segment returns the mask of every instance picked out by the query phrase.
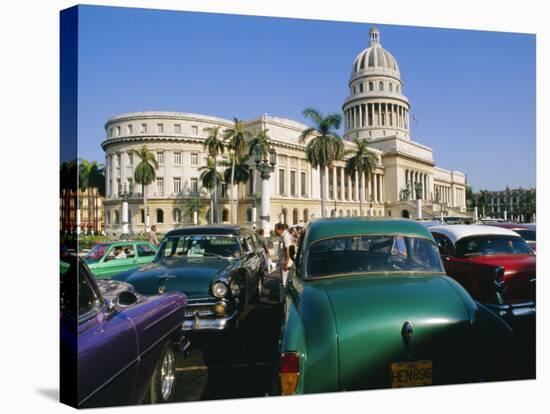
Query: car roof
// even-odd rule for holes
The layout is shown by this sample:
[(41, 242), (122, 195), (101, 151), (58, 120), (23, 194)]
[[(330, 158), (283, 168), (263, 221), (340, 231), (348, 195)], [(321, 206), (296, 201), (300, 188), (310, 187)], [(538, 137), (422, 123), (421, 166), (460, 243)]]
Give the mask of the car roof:
[(113, 246), (126, 245), (130, 243), (133, 244), (150, 244), (148, 241), (144, 240), (122, 240), (120, 241), (114, 241), (100, 242), (95, 244), (94, 246), (98, 245)]
[(519, 235), (513, 231), (505, 228), (487, 225), (481, 225), (472, 224), (468, 225), (453, 225), (451, 226), (447, 225), (435, 226), (428, 228), (432, 232), (436, 232), (447, 236), (453, 243), (465, 237), (484, 235), (504, 235), (508, 236), (519, 237)]
[(354, 217), (352, 218), (335, 218), (319, 219), (311, 222), (308, 227), (305, 243), (309, 246), (316, 241), (332, 237), (354, 235), (402, 235), (419, 236), (432, 239), (432, 235), (426, 227), (414, 220), (408, 219), (392, 219), (382, 218)]
[(254, 231), (250, 226), (240, 225), (198, 225), (196, 226), (192, 226), (184, 227), (172, 230), (166, 233), (165, 237), (177, 236), (182, 235), (198, 235), (202, 234), (217, 235), (239, 235), (245, 233), (253, 233)]

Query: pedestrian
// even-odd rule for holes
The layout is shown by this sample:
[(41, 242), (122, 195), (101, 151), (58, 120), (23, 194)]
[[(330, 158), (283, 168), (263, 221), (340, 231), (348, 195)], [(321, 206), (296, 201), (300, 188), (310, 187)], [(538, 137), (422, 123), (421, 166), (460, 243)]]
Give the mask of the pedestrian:
[(148, 240), (149, 242), (157, 247), (161, 244), (160, 243), (157, 237), (156, 232), (157, 228), (156, 225), (152, 225), (149, 234)]
[(267, 257), (269, 258), (270, 256), (269, 250), (267, 244), (265, 240), (265, 233), (263, 228), (261, 228), (257, 230), (257, 233), (261, 241), (262, 245)]
[(290, 253), (290, 248), (292, 245), (292, 239), (288, 231), (287, 231), (282, 223), (277, 223), (275, 226), (275, 231), (279, 238), (279, 246), (278, 253), (279, 257), (278, 264), (280, 269), (281, 275), (281, 283), (284, 290), (287, 284), (288, 274), (288, 270), (290, 266), (291, 262)]

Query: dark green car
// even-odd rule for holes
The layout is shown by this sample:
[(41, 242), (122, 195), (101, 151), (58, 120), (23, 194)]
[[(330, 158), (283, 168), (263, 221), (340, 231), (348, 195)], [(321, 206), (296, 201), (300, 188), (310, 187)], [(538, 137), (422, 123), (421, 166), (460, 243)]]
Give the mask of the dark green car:
[(89, 253), (83, 258), (94, 277), (99, 278), (110, 278), (118, 273), (137, 268), (152, 261), (157, 253), (156, 247), (152, 244), (146, 241), (121, 241), (117, 242), (100, 243), (93, 246)]
[(507, 324), (483, 306), (476, 303), (460, 285), (446, 276), (434, 239), (425, 226), (410, 220), (389, 219), (344, 218), (318, 220), (311, 223), (300, 240), (289, 280), (284, 306), (284, 318), (280, 348), (279, 393), (296, 394), (424, 385), (460, 383), (504, 378), (507, 374), (508, 347), (511, 331)]
[(248, 306), (259, 299), (263, 278), (267, 271), (267, 259), (261, 241), (253, 229), (247, 226), (214, 225), (186, 227), (170, 231), (165, 236), (153, 262), (138, 269), (117, 274), (113, 279), (130, 283), (140, 294), (153, 295), (166, 291), (182, 291), (188, 299), (184, 331), (224, 331), (236, 329), (242, 315), (246, 313)]

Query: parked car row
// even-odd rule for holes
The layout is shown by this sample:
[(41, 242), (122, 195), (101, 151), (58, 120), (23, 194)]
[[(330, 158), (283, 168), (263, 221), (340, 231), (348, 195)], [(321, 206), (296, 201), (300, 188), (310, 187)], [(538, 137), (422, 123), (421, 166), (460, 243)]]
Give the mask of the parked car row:
[[(277, 393), (282, 395), (348, 390), (472, 382), (513, 378), (515, 319), (535, 318), (536, 257), (526, 241), (512, 230), (481, 225), (431, 225), (403, 219), (333, 218), (312, 221), (304, 230), (294, 253), (287, 288), (281, 300), (284, 314), (279, 345), (279, 374), (274, 382)], [(147, 245), (141, 242), (120, 242), (95, 246), (84, 260), (95, 270), (95, 280), (84, 262), (75, 262), (83, 271), (78, 276), (80, 293), (89, 292), (82, 302), (88, 308), (76, 311), (73, 304), (62, 297), (62, 308), (67, 310), (70, 329), (62, 328), (62, 335), (78, 354), (81, 379), (79, 402), (82, 406), (118, 402), (169, 401), (174, 391), (174, 353), (189, 346), (188, 339), (201, 332), (238, 332), (240, 322), (251, 306), (259, 300), (264, 279), (268, 272), (268, 260), (262, 242), (254, 231), (246, 226), (213, 225), (182, 228), (168, 232), (154, 255), (143, 255)], [(70, 267), (62, 274), (62, 287), (77, 280)], [(118, 260), (145, 260), (145, 264), (128, 263), (129, 268), (110, 266)], [(95, 357), (115, 346), (118, 350), (98, 364)], [(125, 381), (136, 381), (137, 387), (123, 391)], [(139, 326), (159, 326), (141, 333)], [(100, 369), (102, 373), (89, 379), (94, 369)], [(115, 259), (122, 249), (126, 257)], [(103, 332), (121, 332), (115, 336)], [(105, 330), (108, 323), (116, 327)], [(130, 332), (130, 324), (138, 328)]]

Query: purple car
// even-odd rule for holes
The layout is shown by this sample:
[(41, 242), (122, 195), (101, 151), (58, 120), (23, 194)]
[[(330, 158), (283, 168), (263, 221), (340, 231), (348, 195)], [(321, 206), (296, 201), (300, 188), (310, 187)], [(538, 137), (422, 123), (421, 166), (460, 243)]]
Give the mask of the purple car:
[(182, 326), (185, 318), (186, 296), (180, 293), (167, 293), (147, 297), (137, 294), (128, 283), (105, 280), (94, 280), (83, 260), (72, 257), (62, 259), (70, 265), (61, 276), (61, 401), (76, 407), (92, 407), (150, 402), (167, 402), (173, 398), (175, 390), (176, 352), (186, 352), (190, 342), (183, 336)]

